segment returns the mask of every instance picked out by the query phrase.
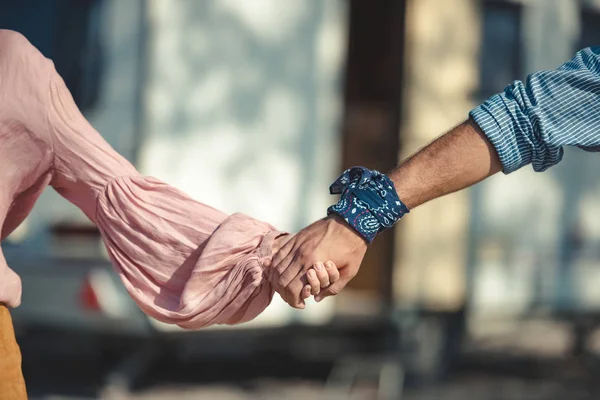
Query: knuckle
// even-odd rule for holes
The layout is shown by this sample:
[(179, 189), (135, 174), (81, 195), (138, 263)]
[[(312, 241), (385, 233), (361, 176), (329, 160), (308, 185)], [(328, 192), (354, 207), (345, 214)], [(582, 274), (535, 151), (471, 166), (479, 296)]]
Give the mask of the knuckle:
[(278, 272), (277, 273), (281, 275), (282, 274), (285, 272), (286, 268), (284, 265), (280, 264), (276, 264), (276, 268), (274, 269)]
[(300, 249), (298, 252), (298, 260), (302, 262), (304, 264), (310, 264), (308, 265), (309, 269), (314, 264), (309, 262), (311, 258), (311, 254), (309, 253), (305, 250)]
[[(287, 283), (285, 279), (281, 276), (279, 276), (276, 281), (277, 285), (280, 287), (286, 287), (287, 285)], [(287, 291), (289, 292), (289, 288)]]

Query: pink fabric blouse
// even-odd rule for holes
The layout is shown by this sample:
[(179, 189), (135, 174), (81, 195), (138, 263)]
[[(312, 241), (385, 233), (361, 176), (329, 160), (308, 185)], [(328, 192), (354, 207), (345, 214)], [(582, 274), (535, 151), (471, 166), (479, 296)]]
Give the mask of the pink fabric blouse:
[[(264, 310), (271, 301), (273, 292), (263, 269), (264, 262), (271, 259), (273, 239), (281, 234), (271, 226), (241, 214), (227, 215), (192, 199), (184, 193), (156, 179), (143, 176), (105, 141), (80, 113), (62, 79), (55, 70), (52, 62), (46, 58), (19, 33), (0, 29), (0, 213), (1, 239), (5, 238), (23, 221), (46, 186), (50, 185), (79, 208), (98, 226), (112, 262), (129, 293), (143, 311), (158, 320), (188, 328), (198, 328), (214, 324), (233, 324), (251, 320)], [(19, 277), (9, 268), (0, 249), (0, 302), (16, 308), (20, 303), (21, 285)]]

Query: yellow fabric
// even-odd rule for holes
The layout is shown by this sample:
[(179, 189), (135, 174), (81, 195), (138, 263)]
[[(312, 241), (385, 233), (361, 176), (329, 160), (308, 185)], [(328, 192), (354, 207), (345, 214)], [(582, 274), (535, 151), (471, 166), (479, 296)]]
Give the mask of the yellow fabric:
[(19, 347), (16, 341), (12, 320), (9, 311), (4, 305), (0, 304), (0, 400), (20, 400), (27, 399), (26, 389), (21, 367), (21, 355)]

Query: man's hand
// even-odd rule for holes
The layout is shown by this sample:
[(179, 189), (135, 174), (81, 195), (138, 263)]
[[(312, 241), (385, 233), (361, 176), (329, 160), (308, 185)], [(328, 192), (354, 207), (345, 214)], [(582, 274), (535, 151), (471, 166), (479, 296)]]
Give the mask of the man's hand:
[(274, 288), (289, 305), (296, 308), (304, 308), (305, 304), (301, 294), (306, 279), (305, 274), (316, 262), (331, 260), (337, 265), (340, 275), (340, 279), (317, 295), (315, 300), (319, 301), (328, 296), (338, 294), (357, 273), (367, 248), (367, 244), (362, 237), (340, 218), (334, 215), (318, 221), (307, 227), (291, 238), (273, 257), (271, 282)]

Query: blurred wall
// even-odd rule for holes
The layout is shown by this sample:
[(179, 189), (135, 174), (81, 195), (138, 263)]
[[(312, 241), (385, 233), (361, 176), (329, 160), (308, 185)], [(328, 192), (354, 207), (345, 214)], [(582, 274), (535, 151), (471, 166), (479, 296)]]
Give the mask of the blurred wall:
[(221, 0), (187, 1), (153, 0), (148, 2), (150, 23), (148, 80), (146, 88), (146, 113), (144, 142), (140, 155), (140, 166), (145, 173), (159, 177), (183, 189), (199, 200), (228, 212), (243, 212), (271, 223), (284, 230), (294, 231), (323, 216), (331, 200), (326, 189), (338, 171), (340, 147), (338, 134), (341, 104), (339, 88), (345, 52), (345, 6), (343, 1), (333, 1)]
[[(400, 232), (396, 260), (396, 280), (397, 297), (401, 306), (419, 305), (428, 308), (450, 310), (460, 307), (467, 298), (475, 314), (488, 316), (513, 315), (541, 309), (597, 309), (600, 304), (597, 288), (600, 283), (600, 183), (595, 172), (600, 166), (599, 155), (567, 148), (563, 162), (544, 173), (534, 173), (530, 166), (508, 176), (498, 175), (468, 190), (434, 201), (415, 210), (399, 226)], [(519, 1), (456, 1), (414, 0), (409, 3), (402, 139), (406, 156), (466, 118), (469, 110), (516, 79), (524, 80), (527, 74), (542, 69), (552, 69), (567, 61), (583, 46), (600, 44), (600, 5), (598, 1), (545, 0)]]
[[(407, 21), (404, 88), (404, 106), (401, 130), (402, 152), (399, 159), (404, 159), (451, 127), (464, 120), (474, 104), (471, 97), (478, 84), (480, 14), (475, 0), (440, 1), (436, 0), (412, 0), (407, 3)], [(396, 296), (401, 307), (419, 304), (428, 308), (454, 309), (463, 303), (465, 292), (464, 271), (467, 259), (467, 246), (469, 211), (468, 192), (460, 192), (421, 206), (415, 210), (398, 225), (395, 283)]]

